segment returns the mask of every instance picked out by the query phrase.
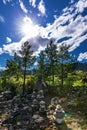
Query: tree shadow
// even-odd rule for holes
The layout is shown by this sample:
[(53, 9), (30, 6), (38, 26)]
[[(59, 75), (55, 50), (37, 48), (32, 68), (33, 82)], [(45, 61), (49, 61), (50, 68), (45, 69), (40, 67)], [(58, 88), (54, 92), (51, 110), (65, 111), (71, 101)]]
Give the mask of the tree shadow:
[(58, 130), (72, 130), (70, 127), (69, 129), (65, 121), (63, 121), (62, 124), (57, 124), (56, 122), (56, 128), (57, 126)]
[[(79, 126), (80, 125), (82, 129), (87, 129), (87, 115), (86, 117), (87, 113), (86, 115), (84, 111), (82, 114), (82, 111), (81, 113), (77, 115), (78, 121)], [(84, 114), (83, 115), (83, 113), (84, 113)]]

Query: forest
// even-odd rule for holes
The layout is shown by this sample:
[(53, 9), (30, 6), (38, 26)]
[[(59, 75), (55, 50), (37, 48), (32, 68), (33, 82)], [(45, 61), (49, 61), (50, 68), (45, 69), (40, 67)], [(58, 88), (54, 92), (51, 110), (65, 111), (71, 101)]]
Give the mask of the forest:
[[(46, 48), (37, 55), (39, 56), (35, 56), (33, 51), (32, 49), (32, 45), (27, 41), (22, 44), (20, 51), (14, 53), (13, 59), (10, 59), (6, 61), (6, 69), (0, 73), (0, 113), (1, 129), (5, 128), (5, 126), (8, 130), (12, 130), (17, 129), (17, 128), (13, 128), (14, 124), (13, 122), (15, 122), (16, 126), (17, 126), (17, 122), (21, 122), (20, 119), (20, 114), (16, 116), (11, 118), (12, 122), (8, 123), (7, 123), (9, 119), (8, 120), (9, 111), (13, 110), (13, 114), (14, 112), (14, 106), (18, 107), (19, 102), (12, 106), (13, 100), (15, 98), (19, 97), (22, 102), (23, 103), (20, 103), (21, 107), (26, 107), (24, 106), (28, 107), (27, 103), (25, 103), (25, 100), (29, 99), (29, 95), (30, 95), (34, 92), (36, 92), (43, 88), (46, 107), (45, 113), (43, 112), (42, 111), (42, 115), (46, 115), (48, 120), (50, 120), (51, 124), (49, 123), (44, 123), (44, 127), (43, 128), (40, 124), (35, 126), (34, 128), (28, 124), (29, 126), (26, 128), (19, 128), (23, 125), (19, 125), (18, 128), (20, 130), (24, 129), (25, 130), (40, 130), (55, 130), (61, 130), (87, 130), (87, 109), (86, 111), (87, 105), (87, 72), (84, 68), (84, 66), (81, 70), (80, 67), (81, 63), (79, 63), (74, 55), (69, 52), (70, 46), (65, 44), (60, 44), (58, 47), (57, 44), (53, 42), (55, 41), (50, 40), (49, 44), (47, 44)], [(64, 120), (62, 124), (63, 125), (54, 124), (53, 118), (51, 121), (51, 117), (50, 113), (54, 112), (56, 107), (55, 104), (51, 104), (50, 102), (53, 97), (58, 97), (58, 104), (60, 104), (63, 108), (65, 112)], [(50, 112), (48, 112), (48, 116), (47, 117), (47, 113), (48, 109)], [(6, 103), (11, 105), (10, 106), (6, 105)], [(17, 109), (16, 111), (16, 115), (18, 113)], [(25, 118), (26, 122), (27, 122), (27, 117)], [(20, 112), (21, 108), (18, 108)], [(33, 113), (37, 111), (32, 112)], [(28, 116), (28, 111), (27, 114)], [(9, 124), (11, 125), (6, 125)], [(27, 112), (27, 108), (26, 109)]]

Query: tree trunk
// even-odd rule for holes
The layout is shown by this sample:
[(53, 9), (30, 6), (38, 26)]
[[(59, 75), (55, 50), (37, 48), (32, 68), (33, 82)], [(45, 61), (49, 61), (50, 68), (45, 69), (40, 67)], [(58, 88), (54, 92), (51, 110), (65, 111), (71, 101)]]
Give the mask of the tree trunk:
[(26, 63), (25, 61), (24, 68), (24, 72), (23, 83), (23, 87), (22, 94), (26, 93), (25, 92), (25, 88), (26, 78)]
[(54, 69), (52, 73), (53, 73), (52, 77), (53, 83), (54, 86)]
[(51, 70), (52, 82), (54, 86), (54, 69), (53, 60), (51, 66)]
[(63, 89), (64, 78), (63, 73), (64, 75), (63, 63), (61, 65), (61, 83)]

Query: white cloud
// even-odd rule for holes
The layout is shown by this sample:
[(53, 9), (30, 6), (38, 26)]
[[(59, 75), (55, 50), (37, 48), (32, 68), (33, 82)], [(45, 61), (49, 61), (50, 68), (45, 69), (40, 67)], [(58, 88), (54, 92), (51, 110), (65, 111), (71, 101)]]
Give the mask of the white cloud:
[(5, 69), (6, 71), (6, 67), (1, 67), (0, 65), (0, 70), (4, 71)]
[(37, 60), (34, 64), (34, 66), (37, 66), (38, 64)]
[(78, 61), (87, 60), (87, 52), (83, 52), (85, 53), (80, 53), (78, 57)]
[(6, 43), (10, 43), (12, 40), (10, 37), (6, 37)]
[(6, 4), (12, 1), (13, 0), (3, 0), (3, 3)]
[(20, 42), (16, 42), (5, 45), (4, 43), (3, 48), (3, 53), (7, 53), (12, 56), (13, 56), (15, 52), (18, 53), (18, 52), (21, 48), (21, 45), (27, 40), (29, 40), (30, 45), (31, 44), (33, 52), (34, 50), (34, 55), (37, 56), (40, 52), (40, 51), (45, 49), (46, 46), (49, 41), (47, 38), (43, 38), (38, 36), (34, 38), (25, 38), (25, 37), (21, 39), (21, 41)]
[(75, 11), (82, 13), (84, 10), (85, 7), (86, 9), (87, 5), (87, 0), (79, 0), (77, 4), (76, 5), (77, 10)]
[(20, 42), (14, 42), (16, 43), (12, 43), (5, 45), (3, 45), (3, 53), (7, 53), (11, 55), (12, 57), (14, 54), (14, 53), (19, 51), (21, 47), (22, 43)]
[(0, 22), (5, 22), (4, 17), (0, 15)]
[(46, 15), (46, 10), (45, 5), (43, 0), (42, 0), (39, 2), (38, 9), (42, 15)]
[(87, 35), (83, 35), (85, 36), (78, 37), (74, 39), (73, 38), (71, 42), (71, 39), (69, 42), (68, 40), (68, 44), (70, 41), (70, 44), (71, 46), (69, 51), (73, 51), (74, 50), (78, 47), (79, 47), (81, 43), (87, 39)]
[(70, 3), (70, 4), (74, 3), (74, 0), (71, 0)]
[[(58, 44), (65, 43), (69, 45), (71, 45), (71, 47), (69, 51), (73, 51), (74, 50), (78, 47), (79, 47), (82, 42), (87, 39), (87, 33), (86, 35), (87, 27), (87, 16), (83, 16), (77, 12), (77, 6), (79, 1), (83, 1), (82, 2), (85, 0), (79, 0), (78, 2), (72, 5), (71, 6), (64, 9), (63, 10), (61, 16), (56, 17), (56, 18), (52, 24), (47, 24), (46, 27), (41, 26), (39, 25), (35, 25), (36, 29), (38, 33), (35, 34), (35, 30), (31, 29), (28, 31), (32, 32), (31, 38), (29, 34), (28, 36), (22, 38), (19, 42), (6, 45), (3, 46), (3, 48), (4, 52), (8, 52), (11, 56), (15, 51), (18, 52), (16, 51), (21, 49), (20, 48), (21, 44), (27, 40), (29, 40), (32, 46), (33, 51), (34, 49), (34, 54), (37, 55), (38, 55), (39, 52), (44, 49), (49, 41), (49, 39), (53, 38), (57, 40), (55, 41), (60, 41), (58, 40), (63, 39), (61, 43), (58, 42)], [(25, 22), (29, 22), (30, 20), (27, 16), (25, 19)], [(64, 40), (65, 37), (70, 37), (66, 40)], [(83, 3), (83, 11), (85, 7)], [(33, 35), (34, 34), (36, 35)]]
[(69, 37), (71, 38), (67, 40), (63, 40), (64, 43), (72, 45), (71, 49), (69, 50), (72, 51), (78, 47), (83, 41), (87, 39), (86, 30), (87, 32), (87, 16), (83, 16), (76, 13), (77, 7), (75, 5), (78, 5), (76, 4), (72, 6), (70, 8), (66, 8), (63, 10), (63, 14), (57, 18), (55, 20), (53, 24), (48, 24), (46, 28), (44, 28), (42, 27), (41, 31), (41, 35), (45, 37), (52, 38), (52, 37), (56, 39), (56, 41), (65, 37)]
[(23, 2), (20, 0), (19, 1), (20, 6), (24, 13), (28, 13), (28, 11), (25, 6)]
[(30, 5), (32, 5), (35, 9), (36, 5), (35, 2), (36, 4), (36, 0), (29, 0)]
[(42, 38), (41, 36), (37, 36), (34, 38), (29, 39), (30, 42), (32, 46), (32, 49), (35, 50), (33, 51), (38, 53), (42, 50), (45, 49), (46, 46), (49, 41), (48, 38)]
[(3, 53), (2, 48), (0, 48), (0, 55)]

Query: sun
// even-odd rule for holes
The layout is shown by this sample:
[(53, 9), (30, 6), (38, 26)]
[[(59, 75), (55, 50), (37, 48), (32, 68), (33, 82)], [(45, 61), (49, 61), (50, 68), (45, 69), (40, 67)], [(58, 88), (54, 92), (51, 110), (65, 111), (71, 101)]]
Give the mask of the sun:
[(22, 36), (31, 38), (37, 36), (39, 33), (39, 27), (36, 23), (35, 25), (32, 20), (30, 20), (32, 19), (27, 16), (25, 16), (21, 22), (19, 24), (19, 32), (20, 32)]

